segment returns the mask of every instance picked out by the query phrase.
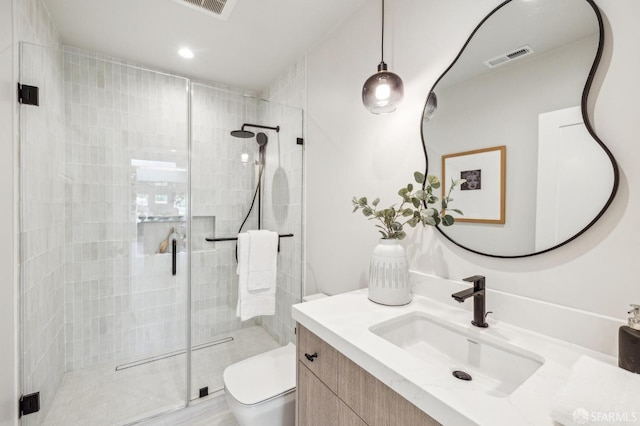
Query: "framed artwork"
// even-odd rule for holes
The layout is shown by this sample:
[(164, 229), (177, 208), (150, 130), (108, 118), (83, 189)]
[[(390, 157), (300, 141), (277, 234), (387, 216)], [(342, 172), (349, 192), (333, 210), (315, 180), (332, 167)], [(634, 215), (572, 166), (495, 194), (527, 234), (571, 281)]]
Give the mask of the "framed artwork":
[(442, 197), (448, 193), (452, 180), (467, 179), (465, 183), (455, 189), (451, 195), (451, 207), (463, 211), (463, 216), (454, 212), (450, 212), (457, 222), (466, 222), (496, 224), (505, 224), (505, 189), (506, 167), (506, 146), (493, 147), (470, 151), (448, 154), (442, 157)]

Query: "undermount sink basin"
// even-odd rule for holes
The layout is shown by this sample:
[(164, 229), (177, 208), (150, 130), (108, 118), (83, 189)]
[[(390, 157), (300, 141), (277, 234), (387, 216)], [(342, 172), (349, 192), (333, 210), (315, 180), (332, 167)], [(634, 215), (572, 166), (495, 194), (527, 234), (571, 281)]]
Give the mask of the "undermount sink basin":
[(545, 360), (535, 354), (512, 345), (492, 336), (482, 337), (482, 331), (471, 333), (468, 329), (425, 314), (421, 312), (414, 312), (371, 326), (370, 331), (431, 365), (439, 365), (451, 371), (451, 380), (461, 384), (452, 372), (461, 371), (471, 376), (472, 380), (466, 381), (464, 386), (498, 397), (506, 397), (514, 391), (542, 366)]

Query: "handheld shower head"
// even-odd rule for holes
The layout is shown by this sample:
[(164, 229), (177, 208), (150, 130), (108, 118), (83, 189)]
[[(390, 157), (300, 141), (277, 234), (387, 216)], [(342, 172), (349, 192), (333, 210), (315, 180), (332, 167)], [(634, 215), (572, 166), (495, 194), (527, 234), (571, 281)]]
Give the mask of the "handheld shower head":
[(259, 146), (262, 147), (267, 144), (268, 140), (268, 138), (266, 134), (262, 132), (259, 132), (256, 136), (256, 140)]

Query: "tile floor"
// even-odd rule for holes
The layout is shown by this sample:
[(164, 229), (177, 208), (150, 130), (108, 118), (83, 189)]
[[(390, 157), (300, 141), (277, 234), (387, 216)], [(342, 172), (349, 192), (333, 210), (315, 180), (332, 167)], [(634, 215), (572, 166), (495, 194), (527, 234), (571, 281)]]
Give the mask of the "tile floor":
[(179, 423), (176, 425), (183, 426), (239, 426), (234, 416), (229, 410), (220, 414), (204, 414), (193, 419), (188, 420), (183, 423)]
[(229, 409), (225, 399), (224, 394), (220, 394), (186, 408), (181, 410), (139, 423), (135, 426), (240, 426)]
[[(66, 373), (54, 399), (52, 407), (45, 420), (44, 426), (99, 426), (128, 424), (184, 405), (185, 391), (185, 355), (180, 355), (115, 372), (116, 365), (107, 365)], [(223, 388), (222, 373), (226, 366), (243, 359), (279, 347), (279, 345), (262, 327), (254, 326), (226, 334), (220, 337), (233, 336), (233, 341), (194, 351), (192, 359), (192, 398), (198, 397), (198, 389), (208, 385), (210, 394)], [(227, 407), (223, 405), (213, 412), (207, 413), (181, 424), (230, 426), (237, 424)]]

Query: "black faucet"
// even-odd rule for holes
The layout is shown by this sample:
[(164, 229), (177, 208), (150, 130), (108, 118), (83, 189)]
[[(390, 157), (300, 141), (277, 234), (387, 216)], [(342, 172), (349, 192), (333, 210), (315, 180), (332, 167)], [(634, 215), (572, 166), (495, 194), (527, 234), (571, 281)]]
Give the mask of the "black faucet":
[(475, 326), (483, 328), (488, 327), (488, 323), (485, 322), (486, 313), (485, 312), (485, 276), (476, 275), (466, 278), (462, 281), (473, 282), (473, 288), (465, 290), (452, 294), (452, 297), (457, 301), (461, 303), (465, 301), (468, 297), (474, 296), (474, 319), (470, 322)]

